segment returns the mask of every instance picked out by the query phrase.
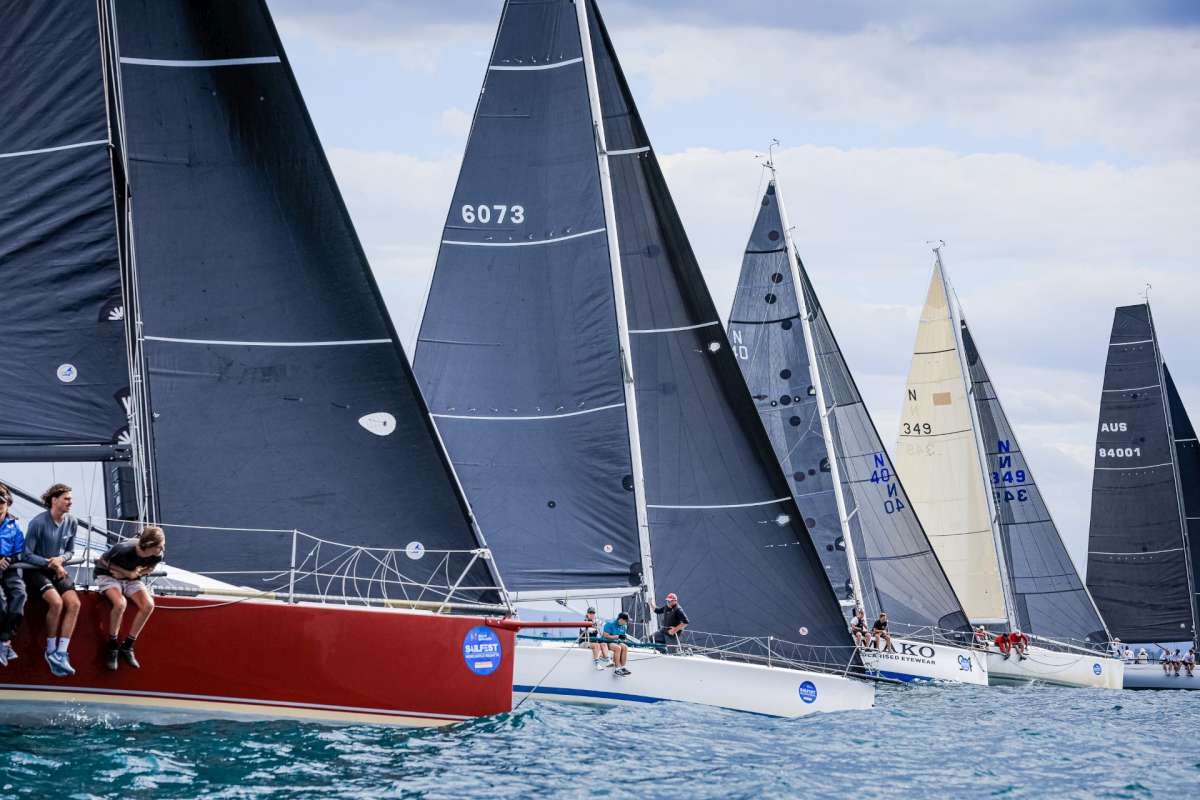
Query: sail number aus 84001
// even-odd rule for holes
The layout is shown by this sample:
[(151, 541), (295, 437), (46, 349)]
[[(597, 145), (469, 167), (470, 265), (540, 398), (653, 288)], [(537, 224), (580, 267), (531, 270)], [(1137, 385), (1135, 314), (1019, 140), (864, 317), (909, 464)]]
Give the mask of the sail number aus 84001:
[(902, 428), (903, 435), (932, 435), (932, 428), (930, 423), (910, 423), (904, 422)]
[(1140, 447), (1124, 448), (1112, 448), (1098, 447), (1098, 454), (1100, 458), (1112, 457), (1116, 458), (1131, 457), (1141, 457)]
[(511, 224), (522, 224), (525, 220), (525, 208), (521, 205), (496, 204), (492, 205), (482, 204), (476, 205), (466, 204), (461, 207), (461, 214), (463, 221), (469, 224), (504, 224), (506, 221)]

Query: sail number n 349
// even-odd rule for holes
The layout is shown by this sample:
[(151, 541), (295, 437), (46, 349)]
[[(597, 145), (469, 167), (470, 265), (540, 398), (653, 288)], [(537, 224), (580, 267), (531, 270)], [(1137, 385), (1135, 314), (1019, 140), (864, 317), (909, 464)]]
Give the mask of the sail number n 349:
[(906, 423), (902, 426), (904, 435), (931, 435), (932, 429), (930, 423)]
[(469, 224), (487, 224), (491, 223), (500, 224), (507, 222), (513, 224), (522, 224), (525, 219), (525, 208), (521, 205), (496, 204), (492, 205), (482, 204), (476, 205), (466, 204), (461, 207), (461, 214), (463, 221)]

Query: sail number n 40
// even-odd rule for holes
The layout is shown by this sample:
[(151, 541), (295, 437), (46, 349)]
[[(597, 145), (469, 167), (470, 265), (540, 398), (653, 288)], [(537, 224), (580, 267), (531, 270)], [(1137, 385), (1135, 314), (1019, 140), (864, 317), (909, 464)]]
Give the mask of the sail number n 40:
[(1112, 448), (1098, 447), (1098, 456), (1101, 458), (1112, 457), (1116, 458), (1133, 457), (1141, 457), (1140, 447)]
[(903, 435), (932, 435), (932, 428), (930, 423), (906, 423), (902, 425)]
[(492, 205), (482, 204), (476, 205), (466, 204), (461, 207), (461, 214), (463, 221), (469, 224), (504, 224), (506, 221), (511, 224), (522, 224), (525, 220), (525, 208), (521, 205), (496, 204)]

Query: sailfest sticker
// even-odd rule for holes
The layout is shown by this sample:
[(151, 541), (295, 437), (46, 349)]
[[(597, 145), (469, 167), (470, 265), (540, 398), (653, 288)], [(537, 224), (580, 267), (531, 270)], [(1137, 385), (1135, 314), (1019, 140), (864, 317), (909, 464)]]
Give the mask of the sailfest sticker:
[(491, 674), (499, 667), (502, 657), (502, 647), (498, 635), (491, 629), (485, 626), (476, 626), (469, 631), (464, 639), (463, 646), (463, 657), (469, 669), (476, 674), (482, 676)]
[(1098, 663), (1093, 663), (1093, 670), (1094, 674), (1098, 676), (1102, 674), (1102, 666)]
[(798, 690), (800, 698), (805, 704), (813, 704), (817, 699), (818, 692), (814, 682), (806, 680), (800, 684)]
[(79, 376), (75, 366), (68, 363), (64, 363), (57, 368), (56, 373), (59, 380), (64, 383), (72, 383)]

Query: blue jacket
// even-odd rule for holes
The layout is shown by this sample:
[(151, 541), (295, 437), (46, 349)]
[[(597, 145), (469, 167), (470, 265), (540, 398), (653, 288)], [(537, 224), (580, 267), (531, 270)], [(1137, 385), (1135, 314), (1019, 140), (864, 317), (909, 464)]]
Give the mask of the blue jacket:
[(25, 537), (16, 519), (7, 515), (0, 523), (0, 557), (4, 557), (14, 561), (19, 559), (24, 546)]

